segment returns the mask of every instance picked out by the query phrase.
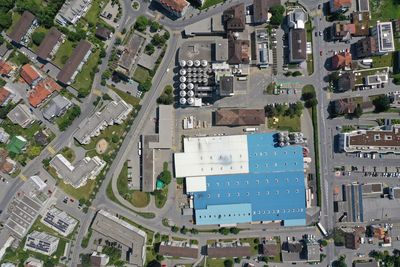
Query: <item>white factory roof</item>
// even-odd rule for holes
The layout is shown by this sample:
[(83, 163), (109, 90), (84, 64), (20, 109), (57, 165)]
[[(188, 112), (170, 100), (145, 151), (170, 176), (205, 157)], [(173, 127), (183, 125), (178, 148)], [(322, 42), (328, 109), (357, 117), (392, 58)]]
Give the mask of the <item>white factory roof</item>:
[(235, 136), (223, 136), (201, 137), (192, 137), (184, 139), (184, 153), (174, 153), (175, 165), (175, 169), (176, 177), (190, 177), (197, 176), (220, 175), (228, 174), (249, 173), (249, 166), (247, 140), (247, 135), (237, 135)]
[(206, 177), (204, 176), (200, 176), (202, 177), (187, 177), (186, 180), (186, 191), (187, 193), (196, 192), (203, 192), (207, 190)]

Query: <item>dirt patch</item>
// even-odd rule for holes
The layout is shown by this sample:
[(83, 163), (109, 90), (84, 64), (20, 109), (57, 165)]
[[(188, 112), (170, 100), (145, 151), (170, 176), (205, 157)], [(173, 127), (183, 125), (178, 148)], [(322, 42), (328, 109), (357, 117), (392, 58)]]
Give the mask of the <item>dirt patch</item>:
[(108, 148), (108, 142), (104, 139), (102, 139), (98, 141), (96, 145), (96, 151), (98, 154), (102, 154), (106, 152)]

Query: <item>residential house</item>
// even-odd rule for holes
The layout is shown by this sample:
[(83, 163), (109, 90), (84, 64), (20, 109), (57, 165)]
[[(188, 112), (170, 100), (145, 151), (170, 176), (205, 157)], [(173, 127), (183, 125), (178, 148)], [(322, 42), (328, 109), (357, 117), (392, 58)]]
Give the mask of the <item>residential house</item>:
[(52, 27), (48, 32), (43, 40), (39, 46), (37, 52), (38, 57), (42, 59), (43, 60), (51, 60), (58, 50), (60, 46), (64, 41), (64, 36), (56, 27)]
[(96, 251), (95, 251), (91, 254), (90, 259), (90, 266), (95, 267), (106, 267), (109, 261), (109, 256), (105, 254), (102, 254)]
[(103, 41), (110, 39), (112, 35), (112, 31), (107, 28), (104, 27), (99, 25), (99, 27), (98, 25), (95, 33), (95, 36), (102, 40), (105, 40)]
[(356, 54), (358, 58), (362, 58), (369, 57), (376, 54), (379, 51), (378, 46), (375, 38), (371, 36), (369, 36), (357, 41), (356, 46)]
[(45, 214), (42, 218), (41, 221), (43, 224), (49, 227), (63, 236), (66, 237), (71, 234), (79, 222), (74, 218), (69, 215), (64, 211), (60, 210), (55, 207), (51, 207)]
[(19, 125), (23, 128), (27, 128), (29, 126), (34, 122), (35, 122), (36, 118), (25, 104), (19, 104), (7, 114), (7, 118), (12, 122)]
[(345, 98), (343, 99), (335, 100), (333, 103), (333, 107), (337, 115), (346, 115), (353, 114), (357, 106), (361, 107), (363, 111), (370, 110), (372, 110), (374, 106), (373, 105), (371, 101), (362, 102), (360, 103), (356, 102), (353, 98)]
[(339, 22), (337, 23), (333, 23), (331, 29), (331, 36), (333, 40), (337, 40), (345, 42), (349, 42), (351, 40), (351, 36), (355, 34), (355, 24), (352, 24)]
[(141, 230), (129, 223), (104, 210), (98, 211), (94, 220), (91, 226), (92, 229), (97, 235), (102, 236), (107, 240), (117, 243), (122, 252), (121, 255), (123, 260), (128, 262), (131, 266), (144, 266), (146, 258), (146, 250), (147, 234)]
[(174, 16), (178, 18), (182, 17), (185, 15), (190, 4), (185, 0), (154, 0), (158, 3), (166, 10)]
[(57, 14), (54, 20), (63, 26), (74, 25), (78, 22), (80, 18), (84, 16), (89, 9), (91, 5), (92, 0), (66, 0), (63, 5)]
[(377, 49), (376, 54), (381, 55), (387, 54), (387, 53), (395, 51), (392, 22), (377, 22), (377, 25), (371, 29), (371, 34), (376, 40), (377, 45)]
[(44, 266), (44, 262), (41, 260), (31, 257), (30, 257), (25, 261), (24, 266), (25, 267), (42, 267)]
[(362, 262), (356, 261), (353, 263), (354, 267), (379, 267), (378, 263), (374, 260), (373, 260), (366, 262)]
[(207, 249), (207, 256), (210, 258), (215, 258), (236, 257), (250, 257), (252, 254), (252, 249), (249, 243), (242, 243), (238, 241), (236, 241), (231, 243), (223, 242), (225, 243), (217, 242), (219, 243), (208, 244)]
[(338, 70), (341, 69), (351, 69), (352, 60), (352, 56), (350, 52), (346, 51), (344, 52), (342, 52), (335, 55), (331, 58), (331, 65), (332, 69)]
[(4, 143), (4, 144), (8, 142), (10, 135), (3, 129), (5, 128), (0, 127), (0, 143)]
[(45, 146), (49, 143), (49, 135), (44, 131), (46, 130), (40, 130), (42, 131), (38, 131), (34, 136), (35, 142), (40, 145), (44, 147)]
[(3, 87), (1, 88), (0, 89), (0, 106), (5, 106), (9, 103), (12, 98), (13, 94), (12, 95), (10, 91), (9, 91)]
[(11, 63), (12, 62), (7, 62), (3, 60), (0, 60), (0, 74), (3, 78), (4, 77), (10, 78), (15, 72), (15, 70), (18, 68)]
[(358, 232), (353, 231), (351, 232), (345, 232), (344, 234), (345, 246), (346, 248), (355, 250), (359, 249), (361, 243), (359, 234), (358, 233)]
[(132, 106), (121, 99), (122, 100), (117, 101), (113, 101), (107, 104), (101, 111), (97, 112), (91, 116), (82, 121), (74, 135), (74, 137), (79, 143), (84, 144), (89, 144), (92, 137), (98, 136), (102, 130), (104, 130), (107, 126), (117, 124), (121, 124), (125, 120), (126, 120), (129, 114), (133, 110)]
[(223, 12), (222, 19), (224, 26), (225, 24), (225, 29), (228, 33), (231, 32), (240, 32), (244, 31), (245, 27), (246, 20), (245, 19), (245, 7), (243, 3), (242, 3), (240, 4), (239, 4), (229, 8)]
[(166, 257), (177, 257), (182, 258), (197, 259), (198, 255), (198, 246), (187, 242), (175, 241), (162, 241), (159, 247), (158, 253)]
[(370, 25), (370, 14), (371, 13), (363, 11), (365, 12), (357, 11), (359, 12), (355, 12), (351, 13), (351, 18), (352, 24), (354, 24), (355, 31), (353, 35), (354, 36), (368, 36), (370, 31), (369, 27)]
[(17, 44), (26, 45), (29, 43), (31, 35), (38, 26), (38, 22), (36, 18), (33, 14), (28, 11), (24, 11), (18, 22), (14, 25), (12, 32), (9, 35), (10, 39)]
[(350, 0), (330, 0), (329, 3), (330, 11), (331, 13), (340, 12), (345, 12), (350, 9), (352, 5), (352, 1)]
[(36, 108), (37, 107), (53, 94), (53, 92), (57, 91), (61, 91), (62, 87), (58, 84), (52, 79), (48, 77), (46, 79), (42, 80), (29, 92), (28, 96), (28, 100), (31, 106)]
[(215, 125), (220, 126), (249, 126), (265, 124), (265, 114), (264, 109), (218, 109), (215, 113)]
[(13, 136), (10, 141), (7, 145), (7, 150), (15, 154), (19, 154), (26, 149), (27, 142), (28, 142), (24, 137), (20, 136)]
[(80, 160), (73, 164), (69, 161), (61, 154), (57, 154), (50, 162), (50, 166), (55, 169), (58, 177), (62, 179), (66, 184), (70, 184), (73, 188), (78, 188), (85, 185), (88, 179), (91, 180), (95, 179), (97, 176), (105, 166), (106, 162), (101, 159), (97, 156), (92, 158), (86, 157)]
[(140, 35), (133, 33), (129, 39), (124, 46), (120, 46), (117, 48), (117, 52), (120, 56), (118, 61), (118, 65), (116, 66), (115, 70), (122, 78), (129, 79), (131, 78), (134, 65), (140, 54), (139, 53), (144, 44), (145, 38)]
[(306, 50), (307, 48), (307, 44), (306, 33), (305, 29), (290, 29), (289, 34), (289, 61), (292, 63), (300, 63), (306, 60), (307, 58)]
[(353, 72), (344, 72), (339, 76), (337, 81), (335, 82), (336, 84), (335, 89), (339, 92), (351, 91), (352, 90), (355, 88), (355, 76)]
[(78, 44), (74, 49), (70, 57), (57, 76), (57, 80), (63, 84), (67, 85), (72, 84), (76, 76), (80, 71), (85, 62), (87, 61), (91, 53), (91, 43), (85, 40), (81, 40)]
[(291, 10), (290, 10), (287, 15), (287, 20), (289, 28), (298, 29), (304, 29), (305, 27), (305, 22), (308, 20), (307, 15), (303, 8), (295, 8)]
[(282, 1), (278, 0), (254, 0), (253, 3), (253, 13), (254, 11), (253, 18), (253, 22), (256, 24), (261, 24), (265, 23), (269, 21), (269, 15), (268, 13), (269, 9), (273, 6), (280, 5)]
[(272, 258), (273, 258), (279, 255), (280, 251), (279, 244), (275, 241), (277, 240), (263, 240), (262, 245), (261, 243), (262, 249), (262, 254), (267, 257)]
[(39, 72), (33, 65), (29, 64), (24, 64), (26, 65), (22, 66), (20, 74), (21, 76), (25, 81), (27, 83), (31, 86), (35, 86), (40, 80), (42, 78), (40, 73)]
[(49, 101), (49, 102), (46, 106), (42, 111), (43, 116), (45, 119), (50, 121), (56, 117), (58, 117), (65, 113), (65, 111), (69, 109), (72, 105), (72, 102), (68, 99), (63, 96), (59, 95), (57, 95)]
[(27, 236), (24, 248), (25, 250), (29, 250), (45, 255), (49, 256), (55, 253), (57, 249), (59, 242), (59, 238), (56, 237), (43, 232), (34, 231)]

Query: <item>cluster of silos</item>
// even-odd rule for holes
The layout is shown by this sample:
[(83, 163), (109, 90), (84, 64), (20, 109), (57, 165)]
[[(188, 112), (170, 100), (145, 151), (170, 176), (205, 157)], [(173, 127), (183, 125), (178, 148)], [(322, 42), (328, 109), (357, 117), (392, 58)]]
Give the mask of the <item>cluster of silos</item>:
[(209, 78), (212, 72), (212, 70), (207, 60), (180, 60), (179, 64), (180, 64), (179, 76), (180, 86), (179, 84), (180, 93), (179, 91), (180, 101), (179, 99), (180, 104), (185, 105), (185, 104), (192, 105), (194, 104), (195, 92), (194, 93), (195, 88), (207, 86), (209, 81)]

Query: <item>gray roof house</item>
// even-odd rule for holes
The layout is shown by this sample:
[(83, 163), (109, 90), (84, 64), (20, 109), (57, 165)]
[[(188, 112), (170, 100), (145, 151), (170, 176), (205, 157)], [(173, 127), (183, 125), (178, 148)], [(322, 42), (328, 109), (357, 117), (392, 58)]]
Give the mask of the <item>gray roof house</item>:
[(45, 119), (50, 121), (51, 120), (55, 117), (57, 117), (61, 115), (72, 106), (72, 102), (66, 98), (60, 95), (56, 95), (53, 99), (52, 98), (48, 105), (44, 108), (42, 112)]

